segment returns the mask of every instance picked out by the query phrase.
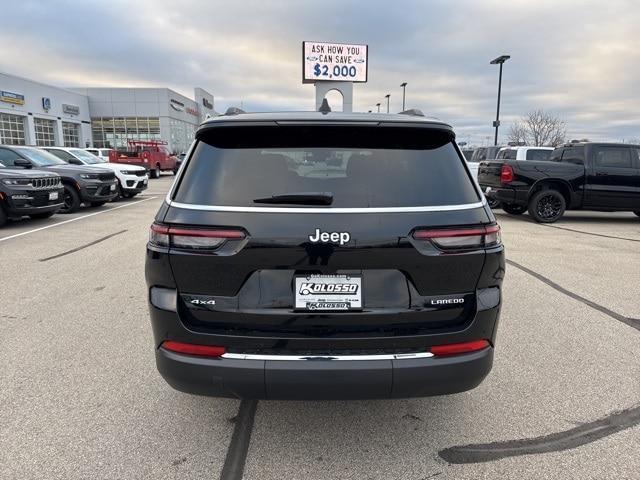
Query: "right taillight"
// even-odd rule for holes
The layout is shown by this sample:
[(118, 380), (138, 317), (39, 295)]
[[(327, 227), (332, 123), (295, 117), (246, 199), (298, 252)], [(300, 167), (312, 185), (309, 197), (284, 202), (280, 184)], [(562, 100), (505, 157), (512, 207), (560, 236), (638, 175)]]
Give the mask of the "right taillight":
[(443, 250), (448, 250), (478, 248), (498, 246), (501, 242), (500, 228), (497, 224), (493, 225), (468, 228), (450, 229), (419, 229), (413, 232), (413, 239), (424, 241), (429, 241), (437, 247)]
[(161, 225), (155, 223), (151, 225), (150, 232), (149, 242), (154, 245), (162, 247), (168, 247), (191, 250), (213, 250), (218, 248), (228, 240), (241, 240), (245, 238), (245, 233), (240, 230), (207, 229), (195, 228), (185, 228)]
[(507, 184), (513, 181), (515, 177), (513, 168), (509, 165), (502, 165), (500, 179), (502, 184)]

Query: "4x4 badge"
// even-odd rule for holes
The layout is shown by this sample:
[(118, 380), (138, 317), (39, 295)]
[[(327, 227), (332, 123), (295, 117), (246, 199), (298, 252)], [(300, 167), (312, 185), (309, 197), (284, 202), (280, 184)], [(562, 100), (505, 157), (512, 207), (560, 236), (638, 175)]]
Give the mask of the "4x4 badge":
[(309, 235), (309, 240), (313, 243), (339, 243), (340, 245), (344, 245), (350, 241), (350, 232), (323, 232), (317, 227), (314, 235)]

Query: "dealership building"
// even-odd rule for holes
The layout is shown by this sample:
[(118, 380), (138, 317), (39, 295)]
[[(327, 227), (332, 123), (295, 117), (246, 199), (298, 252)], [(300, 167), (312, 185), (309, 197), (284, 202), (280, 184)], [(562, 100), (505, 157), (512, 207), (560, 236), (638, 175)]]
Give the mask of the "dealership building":
[(197, 126), (209, 116), (215, 116), (213, 95), (200, 88), (195, 88), (193, 100), (167, 88), (80, 88), (64, 89), (10, 75), (0, 73), (0, 144), (79, 147), (126, 148), (128, 140), (162, 140), (167, 142), (170, 150), (174, 152), (186, 151), (194, 137)]

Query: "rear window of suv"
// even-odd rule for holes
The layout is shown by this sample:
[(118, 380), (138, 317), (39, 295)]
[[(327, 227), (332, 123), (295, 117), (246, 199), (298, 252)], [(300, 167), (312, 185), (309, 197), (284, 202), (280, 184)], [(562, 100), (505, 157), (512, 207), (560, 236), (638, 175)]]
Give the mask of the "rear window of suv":
[[(235, 127), (216, 127), (203, 131), (172, 199), (181, 203), (212, 206), (270, 207), (254, 200), (279, 195), (307, 193), (329, 193), (334, 197), (330, 207), (350, 208), (458, 205), (479, 202), (479, 196), (455, 147), (452, 132), (426, 128), (383, 127), (320, 126)], [(293, 205), (302, 208), (306, 205)]]

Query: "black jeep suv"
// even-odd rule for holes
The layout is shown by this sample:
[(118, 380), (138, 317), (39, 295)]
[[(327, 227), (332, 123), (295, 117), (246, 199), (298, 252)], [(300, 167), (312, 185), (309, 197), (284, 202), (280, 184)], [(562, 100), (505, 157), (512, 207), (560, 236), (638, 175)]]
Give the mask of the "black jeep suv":
[(63, 206), (63, 189), (60, 176), (54, 173), (34, 170), (27, 171), (20, 169), (7, 168), (0, 162), (0, 227), (5, 224), (8, 218), (15, 217), (29, 216), (34, 219), (47, 218), (51, 216)]
[(89, 166), (70, 165), (51, 154), (38, 148), (22, 146), (0, 146), (0, 162), (7, 167), (25, 168), (27, 169), (36, 168), (58, 173), (62, 179), (63, 187), (63, 205), (59, 213), (71, 213), (77, 211), (83, 202), (92, 206), (100, 206), (113, 199), (117, 196), (117, 180), (113, 171), (104, 168)]
[(178, 390), (204, 395), (268, 399), (344, 399), (424, 396), (461, 392), (480, 385), (492, 366), (504, 271), (504, 252), (495, 218), (471, 176), (449, 125), (417, 114), (354, 114), (309, 112), (272, 114), (231, 114), (208, 120), (198, 129), (195, 142), (176, 181), (152, 224), (147, 248), (146, 273), (157, 366), (166, 381)]

